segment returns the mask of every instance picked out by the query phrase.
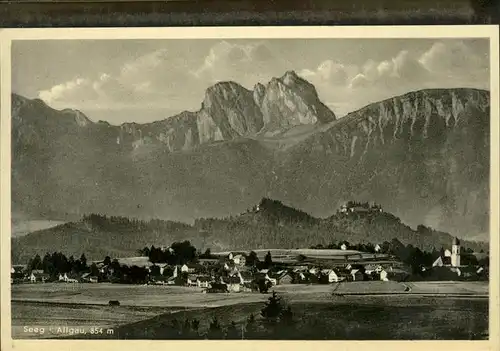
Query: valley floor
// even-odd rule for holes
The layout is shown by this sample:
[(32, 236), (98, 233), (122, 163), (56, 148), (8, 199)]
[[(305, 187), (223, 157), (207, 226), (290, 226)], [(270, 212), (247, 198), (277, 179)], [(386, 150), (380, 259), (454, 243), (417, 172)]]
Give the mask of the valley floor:
[[(12, 338), (97, 337), (128, 339), (160, 339), (171, 338), (164, 333), (164, 327), (173, 320), (198, 319), (200, 323), (200, 330), (206, 330), (212, 317), (216, 316), (224, 327), (233, 322), (242, 325), (251, 313), (258, 317), (269, 295), (256, 293), (204, 294), (201, 289), (175, 286), (149, 286), (110, 284), (77, 284), (48, 283), (44, 284), (21, 284), (12, 286)], [(410, 283), (384, 282), (353, 282), (333, 285), (284, 285), (273, 288), (292, 308), (294, 317), (301, 325), (299, 332), (288, 338), (306, 339), (485, 339), (488, 333), (488, 284), (480, 282), (414, 282)], [(48, 328), (67, 327), (85, 331), (86, 335), (50, 334)], [(34, 331), (26, 331), (25, 327), (44, 327), (44, 334)], [(103, 335), (90, 334), (90, 328), (103, 328)], [(113, 307), (108, 305), (109, 300), (119, 300), (121, 305)], [(412, 290), (404, 292), (409, 285)]]

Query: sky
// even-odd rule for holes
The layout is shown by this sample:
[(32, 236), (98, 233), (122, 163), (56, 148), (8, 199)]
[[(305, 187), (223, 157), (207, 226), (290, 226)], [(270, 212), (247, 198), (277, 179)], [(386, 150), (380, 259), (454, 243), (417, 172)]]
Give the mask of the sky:
[(489, 39), (311, 39), (227, 40), (203, 39), (152, 39), (148, 40), (25, 40), (12, 42), (12, 91), (29, 98), (39, 98), (55, 109), (73, 108), (82, 111), (93, 121), (104, 120), (112, 124), (128, 122), (146, 123), (167, 118), (185, 110), (196, 111), (201, 107), (205, 90), (218, 81), (234, 81), (251, 90), (257, 82), (265, 84), (273, 77), (280, 77), (288, 70), (292, 70), (315, 85), (321, 100), (340, 117), (370, 103), (420, 89), (463, 87), (489, 89)]

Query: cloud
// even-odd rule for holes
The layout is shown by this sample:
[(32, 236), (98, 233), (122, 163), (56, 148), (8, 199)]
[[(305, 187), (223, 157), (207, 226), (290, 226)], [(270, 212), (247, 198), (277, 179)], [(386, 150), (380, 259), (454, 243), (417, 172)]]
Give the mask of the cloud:
[(389, 89), (393, 86), (402, 84), (406, 87), (410, 85), (420, 84), (428, 78), (428, 72), (422, 64), (406, 50), (402, 50), (393, 58), (379, 62), (371, 60), (367, 61), (363, 67), (361, 73), (359, 73), (349, 82), (349, 89), (372, 88), (380, 88)]
[(212, 83), (237, 79), (239, 83), (249, 88), (258, 82), (266, 81), (270, 79), (275, 71), (283, 66), (284, 62), (279, 56), (274, 54), (265, 42), (257, 42), (249, 44), (235, 44), (223, 41), (216, 44), (210, 49), (201, 66), (195, 69), (190, 71), (193, 76), (202, 81)]
[(449, 40), (451, 41), (443, 41), (434, 43), (431, 48), (420, 57), (419, 61), (426, 69), (441, 78), (448, 78), (455, 82), (461, 82), (466, 84), (483, 82), (486, 88), (489, 83), (489, 56), (488, 51), (477, 52), (463, 41)]
[(430, 88), (470, 87), (488, 89), (489, 83), (489, 57), (486, 51), (474, 49), (472, 41), (450, 40), (445, 40), (434, 43), (422, 52), (402, 50), (392, 57), (378, 61), (369, 58), (364, 64), (357, 66), (348, 65), (330, 60), (323, 61), (316, 69), (305, 69), (299, 72), (302, 76), (315, 84), (322, 99), (340, 116), (346, 113), (362, 107), (370, 103), (415, 90)]
[(189, 56), (175, 54), (165, 48), (146, 53), (124, 64), (113, 72), (100, 73), (92, 77), (84, 78), (78, 77), (39, 92), (39, 97), (55, 108), (73, 107), (77, 108), (102, 109), (106, 108), (121, 109), (128, 106), (132, 108), (140, 104), (158, 108), (165, 107), (176, 110), (193, 109), (200, 104), (205, 89), (217, 81), (234, 80), (248, 88), (259, 82), (267, 81), (284, 66), (280, 58), (275, 56), (264, 42), (256, 42), (243, 45), (222, 41), (212, 46), (197, 68), (193, 69), (193, 65), (189, 60)]
[(50, 104), (56, 103), (59, 101), (72, 101), (77, 104), (85, 101), (89, 99), (96, 99), (98, 96), (97, 92), (93, 89), (93, 83), (91, 80), (78, 77), (73, 80), (56, 85), (47, 90), (39, 92), (39, 97), (43, 100)]
[(188, 69), (185, 61), (181, 57), (175, 56), (165, 49), (160, 49), (143, 55), (133, 60), (126, 62), (114, 72), (108, 73), (101, 73), (91, 78), (82, 78), (78, 77), (45, 90), (39, 92), (39, 97), (55, 108), (72, 107), (96, 109), (105, 108), (120, 109), (126, 107), (134, 107), (137, 103), (147, 104), (151, 107), (171, 107), (177, 103), (181, 94), (185, 98), (195, 95), (199, 98), (202, 92), (197, 84), (194, 84), (194, 78), (187, 73)]
[(299, 76), (300, 75), (307, 79), (314, 81), (319, 81), (320, 84), (328, 83), (336, 85), (344, 85), (348, 78), (348, 74), (347, 69), (345, 65), (331, 60), (325, 60), (314, 70), (305, 69), (299, 72)]
[(233, 80), (250, 89), (258, 82), (266, 83), (274, 76), (281, 76), (286, 70), (293, 69), (301, 76), (315, 85), (321, 100), (331, 107), (337, 115), (342, 115), (372, 102), (419, 89), (441, 87), (466, 87), (489, 88), (489, 59), (486, 47), (475, 47), (472, 40), (446, 40), (434, 42), (426, 48), (414, 49), (411, 44), (385, 59), (367, 59), (364, 63), (355, 65), (345, 59), (341, 61), (336, 57), (323, 57), (317, 66), (305, 67), (301, 56), (287, 57), (267, 41), (241, 42), (219, 41), (202, 55), (180, 54), (165, 47), (145, 53), (120, 65), (108, 72), (97, 72), (92, 76), (77, 76), (70, 80), (55, 85), (39, 92), (39, 97), (55, 108), (72, 107), (82, 109), (155, 109), (173, 110), (196, 109), (202, 100), (205, 89), (216, 82)]

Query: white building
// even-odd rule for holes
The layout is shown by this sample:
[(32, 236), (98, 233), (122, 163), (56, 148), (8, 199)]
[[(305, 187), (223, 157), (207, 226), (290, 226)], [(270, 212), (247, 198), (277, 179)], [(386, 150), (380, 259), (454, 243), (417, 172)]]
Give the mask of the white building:
[(339, 280), (339, 278), (335, 271), (332, 269), (325, 269), (321, 270), (321, 272), (322, 274), (328, 277), (328, 281), (329, 283), (338, 282)]
[(451, 262), (452, 267), (459, 267), (460, 265), (460, 241), (455, 237), (452, 243)]

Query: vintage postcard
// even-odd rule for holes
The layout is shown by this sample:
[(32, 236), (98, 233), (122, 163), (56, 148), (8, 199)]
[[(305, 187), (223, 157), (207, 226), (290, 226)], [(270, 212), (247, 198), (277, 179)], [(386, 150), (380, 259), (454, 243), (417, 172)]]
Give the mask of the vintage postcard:
[(499, 285), (498, 158), (499, 103), (498, 26), (412, 27), (243, 27), (117, 29), (46, 29), (6, 30), (1, 32), (2, 300), (2, 348), (28, 349), (149, 347), (207, 347), (350, 348), (442, 348), (444, 340), (452, 348), (492, 350), (498, 346)]

